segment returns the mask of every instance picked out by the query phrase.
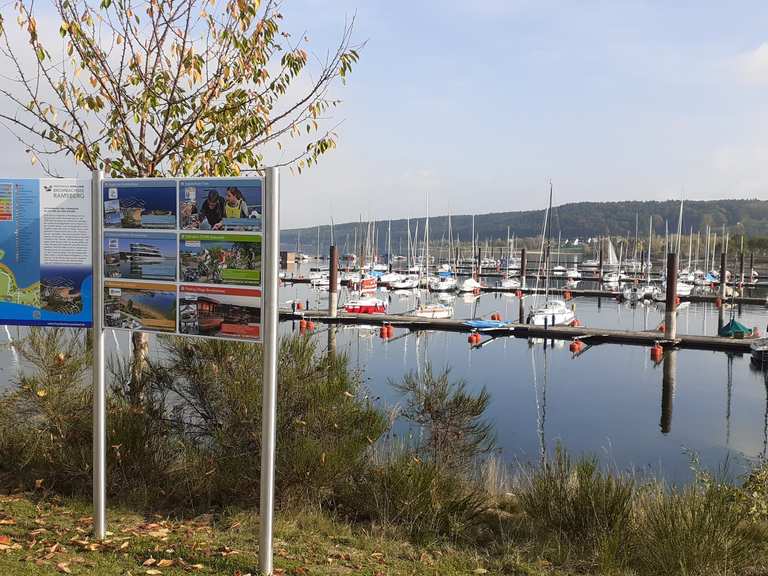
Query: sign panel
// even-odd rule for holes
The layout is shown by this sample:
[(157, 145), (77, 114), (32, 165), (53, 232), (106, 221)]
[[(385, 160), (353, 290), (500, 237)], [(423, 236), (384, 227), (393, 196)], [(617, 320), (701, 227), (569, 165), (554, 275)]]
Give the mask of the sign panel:
[(92, 323), (92, 221), (90, 184), (88, 180), (65, 179), (0, 179), (0, 324), (39, 326), (89, 327)]
[(257, 341), (261, 339), (262, 231), (262, 201), (263, 183), (261, 178), (211, 178), (207, 179), (152, 179), (104, 180), (102, 196), (104, 223), (103, 237), (105, 289), (104, 325), (111, 328)]

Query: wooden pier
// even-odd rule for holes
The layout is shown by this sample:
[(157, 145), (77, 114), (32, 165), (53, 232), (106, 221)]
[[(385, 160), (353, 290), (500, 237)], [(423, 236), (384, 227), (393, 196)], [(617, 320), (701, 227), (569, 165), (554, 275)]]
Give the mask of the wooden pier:
[(318, 323), (379, 326), (389, 324), (396, 328), (403, 328), (412, 331), (445, 331), (463, 333), (477, 332), (490, 338), (511, 337), (528, 339), (535, 338), (550, 340), (579, 340), (587, 344), (601, 344), (608, 343), (651, 347), (657, 344), (669, 348), (719, 351), (731, 353), (749, 353), (750, 340), (725, 338), (716, 336), (680, 335), (673, 339), (666, 339), (662, 332), (617, 330), (613, 329), (583, 327), (553, 326), (547, 327), (516, 323), (505, 323), (502, 327), (478, 330), (466, 324), (468, 320), (452, 319), (429, 319), (406, 315), (338, 313), (334, 318), (324, 311), (301, 311), (281, 310), (281, 319), (288, 321), (311, 320)]

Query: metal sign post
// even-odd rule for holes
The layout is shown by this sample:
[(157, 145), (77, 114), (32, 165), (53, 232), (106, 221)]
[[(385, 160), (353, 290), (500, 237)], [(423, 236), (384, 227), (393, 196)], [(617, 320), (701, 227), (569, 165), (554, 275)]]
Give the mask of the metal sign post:
[(261, 573), (269, 575), (273, 573), (273, 551), (274, 473), (275, 451), (278, 344), (278, 285), (280, 236), (279, 213), (279, 172), (277, 168), (268, 168), (266, 172), (263, 216), (264, 227), (263, 268), (264, 272), (261, 319), (263, 328), (263, 380), (261, 464), (259, 513), (260, 517), (259, 564)]
[(92, 224), (93, 230), (92, 241), (93, 277), (92, 302), (93, 306), (93, 323), (92, 327), (93, 343), (93, 364), (92, 368), (93, 392), (93, 505), (94, 509), (93, 520), (95, 538), (104, 539), (106, 535), (106, 446), (107, 440), (106, 417), (106, 396), (105, 373), (103, 317), (103, 305), (104, 294), (103, 287), (103, 242), (102, 189), (103, 171), (94, 170), (92, 176)]

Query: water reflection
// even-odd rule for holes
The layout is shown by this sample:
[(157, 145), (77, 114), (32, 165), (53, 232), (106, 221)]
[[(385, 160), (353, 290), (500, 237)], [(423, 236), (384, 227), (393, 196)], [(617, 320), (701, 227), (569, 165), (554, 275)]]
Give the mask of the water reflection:
[(663, 365), (660, 430), (662, 434), (669, 434), (671, 431), (675, 390), (675, 386), (677, 358), (678, 351), (673, 349), (669, 349), (664, 351)]

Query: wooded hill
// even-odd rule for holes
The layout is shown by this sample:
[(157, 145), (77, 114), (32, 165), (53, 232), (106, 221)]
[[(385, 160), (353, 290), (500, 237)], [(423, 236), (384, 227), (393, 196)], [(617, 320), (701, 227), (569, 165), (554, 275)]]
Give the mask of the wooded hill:
[[(563, 240), (583, 239), (600, 235), (634, 235), (636, 218), (639, 223), (639, 235), (644, 238), (648, 235), (649, 218), (653, 217), (654, 233), (663, 236), (667, 222), (670, 232), (676, 232), (680, 204), (678, 200), (663, 201), (580, 202), (565, 204), (553, 208), (553, 238), (561, 232)], [(731, 236), (768, 236), (768, 200), (751, 200), (685, 201), (683, 216), (683, 231), (703, 231), (708, 224), (720, 235), (724, 224)], [(541, 234), (545, 210), (528, 211), (491, 213), (475, 215), (475, 234), (482, 242), (506, 239), (507, 226), (516, 237), (534, 237)], [(301, 251), (310, 254), (316, 253), (318, 228), (282, 230), (281, 245), (284, 250), (296, 250), (299, 239)], [(334, 225), (335, 241), (340, 250), (352, 251), (356, 228), (358, 247), (367, 229), (367, 223), (350, 222)], [(454, 239), (458, 236), (461, 242), (471, 242), (472, 215), (451, 215), (451, 225)], [(405, 252), (407, 237), (407, 220), (391, 220), (392, 252)], [(430, 221), (430, 241), (436, 243), (447, 237), (448, 216), (431, 216)], [(388, 221), (376, 222), (380, 251), (385, 249)], [(320, 244), (323, 254), (330, 242), (331, 230), (329, 224), (320, 226)], [(424, 218), (410, 219), (411, 234), (418, 224), (419, 236), (423, 240)]]

